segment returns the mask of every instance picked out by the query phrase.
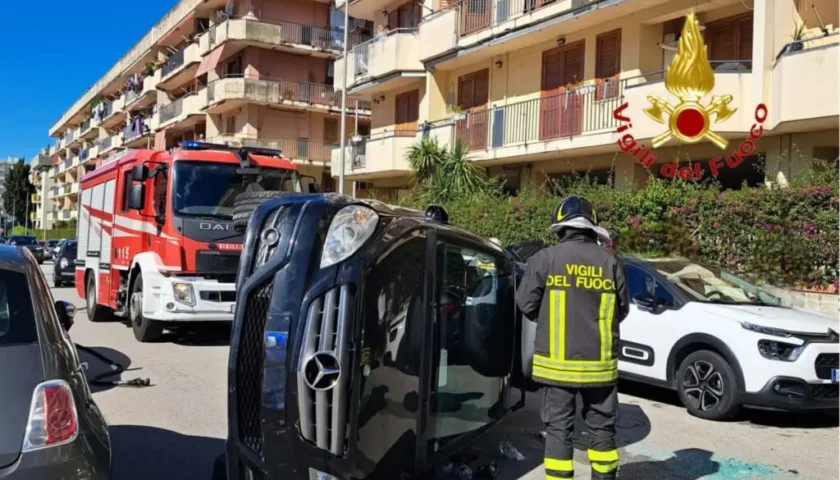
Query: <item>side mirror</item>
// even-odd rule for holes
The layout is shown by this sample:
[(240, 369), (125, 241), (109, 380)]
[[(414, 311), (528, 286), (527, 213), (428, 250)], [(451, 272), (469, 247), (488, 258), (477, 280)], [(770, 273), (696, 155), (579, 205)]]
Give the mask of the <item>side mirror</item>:
[(634, 303), (641, 309), (647, 311), (654, 311), (658, 307), (658, 303), (655, 297), (647, 293), (643, 293), (635, 296), (633, 298)]
[(65, 301), (55, 301), (55, 308), (58, 318), (60, 324), (65, 331), (69, 331), (74, 323), (74, 318), (76, 311), (76, 307), (70, 303)]
[(145, 197), (145, 191), (143, 183), (138, 183), (130, 186), (129, 191), (128, 208), (135, 210), (142, 210), (144, 205)]
[(142, 182), (148, 179), (148, 168), (144, 165), (139, 165), (132, 168), (131, 172), (132, 180), (136, 182)]
[(314, 182), (309, 184), (309, 193), (320, 193), (320, 184), (316, 182)]

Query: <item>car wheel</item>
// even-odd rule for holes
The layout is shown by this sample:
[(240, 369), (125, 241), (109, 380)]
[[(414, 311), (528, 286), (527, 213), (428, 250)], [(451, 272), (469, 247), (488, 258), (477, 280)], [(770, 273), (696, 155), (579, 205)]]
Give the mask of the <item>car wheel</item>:
[(690, 414), (704, 419), (718, 421), (728, 420), (734, 417), (740, 409), (741, 405), (735, 373), (727, 361), (717, 353), (706, 350), (701, 350), (692, 353), (684, 359), (679, 368), (676, 379), (679, 398)]
[(138, 276), (134, 282), (129, 299), (129, 317), (135, 338), (141, 342), (151, 342), (159, 339), (163, 332), (163, 324), (146, 318), (142, 315), (143, 291), (143, 287), (142, 276)]
[(225, 454), (220, 454), (216, 459), (214, 463), (213, 469), (212, 480), (227, 480), (227, 473), (226, 458)]
[(88, 277), (86, 289), (86, 304), (89, 321), (98, 323), (107, 321), (111, 319), (111, 312), (108, 308), (98, 304), (95, 280), (93, 274)]
[(258, 206), (265, 201), (285, 196), (289, 192), (268, 190), (270, 191), (259, 191), (245, 192), (238, 194), (234, 202), (233, 221), (233, 225), (235, 232), (244, 233), (251, 216)]
[(60, 279), (58, 275), (54, 273), (54, 278), (53, 285), (54, 283), (54, 288), (59, 288), (63, 287), (63, 283)]

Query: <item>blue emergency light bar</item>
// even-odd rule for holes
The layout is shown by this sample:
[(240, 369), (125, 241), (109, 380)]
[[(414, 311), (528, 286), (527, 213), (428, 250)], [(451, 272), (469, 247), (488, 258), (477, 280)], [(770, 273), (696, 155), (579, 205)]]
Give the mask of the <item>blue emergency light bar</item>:
[(243, 147), (196, 141), (183, 141), (179, 143), (180, 148), (186, 150), (215, 150), (228, 151), (236, 153), (246, 152), (245, 153), (258, 155), (282, 157), (282, 150), (257, 147)]

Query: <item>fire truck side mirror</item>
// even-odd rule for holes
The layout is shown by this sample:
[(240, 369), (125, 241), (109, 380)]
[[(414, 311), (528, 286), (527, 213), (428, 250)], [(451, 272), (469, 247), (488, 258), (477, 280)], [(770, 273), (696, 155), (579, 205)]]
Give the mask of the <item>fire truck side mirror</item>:
[(143, 183), (135, 183), (130, 186), (129, 191), (128, 208), (134, 210), (142, 210), (144, 205), (145, 197), (145, 191)]
[(138, 182), (143, 182), (147, 180), (148, 176), (148, 168), (144, 165), (139, 165), (134, 167), (133, 167), (131, 172), (132, 176), (132, 180)]

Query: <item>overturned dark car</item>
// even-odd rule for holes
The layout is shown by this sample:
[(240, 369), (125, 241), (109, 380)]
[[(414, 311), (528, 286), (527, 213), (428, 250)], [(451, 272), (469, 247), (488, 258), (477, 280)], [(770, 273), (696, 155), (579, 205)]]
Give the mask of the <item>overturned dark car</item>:
[(469, 444), (508, 413), (524, 405), (525, 392), (520, 347), (522, 326), (514, 302), (517, 263), (512, 255), (494, 243), (447, 224), (447, 216), (441, 207), (431, 207), (424, 213), (338, 195), (287, 194), (257, 206), (249, 221), (237, 279), (237, 302), (229, 361), (229, 426), (224, 467), (228, 479), (405, 479), (427, 471)]

